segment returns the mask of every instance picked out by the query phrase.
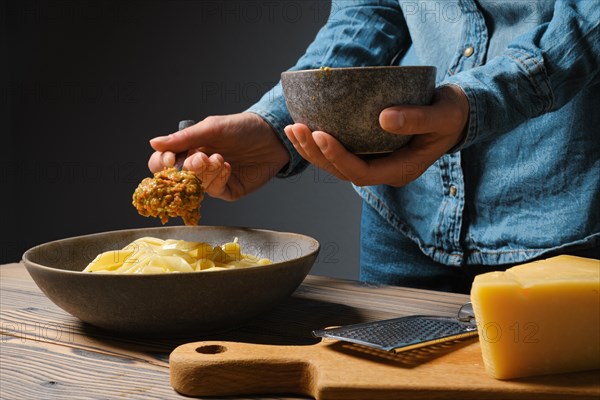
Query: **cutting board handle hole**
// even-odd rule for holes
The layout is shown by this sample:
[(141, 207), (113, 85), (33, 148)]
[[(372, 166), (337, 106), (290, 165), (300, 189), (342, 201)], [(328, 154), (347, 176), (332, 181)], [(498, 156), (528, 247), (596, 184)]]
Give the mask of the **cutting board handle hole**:
[(217, 345), (205, 345), (197, 348), (196, 347), (196, 352), (203, 354), (218, 354), (227, 351), (227, 349), (225, 346)]

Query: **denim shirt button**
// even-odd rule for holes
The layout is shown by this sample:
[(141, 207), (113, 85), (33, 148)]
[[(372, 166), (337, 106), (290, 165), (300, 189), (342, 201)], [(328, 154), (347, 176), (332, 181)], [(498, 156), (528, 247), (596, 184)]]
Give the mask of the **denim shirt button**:
[(457, 194), (457, 190), (456, 186), (452, 185), (449, 188), (449, 192), (452, 197), (455, 197)]
[(471, 46), (467, 46), (463, 51), (463, 55), (466, 57), (470, 57), (474, 52), (474, 48)]

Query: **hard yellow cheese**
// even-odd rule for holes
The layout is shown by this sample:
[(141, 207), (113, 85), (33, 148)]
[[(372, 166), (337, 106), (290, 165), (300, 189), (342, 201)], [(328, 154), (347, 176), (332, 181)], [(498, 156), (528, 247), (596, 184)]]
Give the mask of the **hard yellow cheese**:
[(470, 293), (478, 326), (479, 338), (485, 367), (489, 374), (498, 379), (503, 379), (596, 369), (600, 369), (600, 261), (572, 256), (559, 256), (540, 261), (519, 265), (502, 272), (491, 272), (476, 276)]

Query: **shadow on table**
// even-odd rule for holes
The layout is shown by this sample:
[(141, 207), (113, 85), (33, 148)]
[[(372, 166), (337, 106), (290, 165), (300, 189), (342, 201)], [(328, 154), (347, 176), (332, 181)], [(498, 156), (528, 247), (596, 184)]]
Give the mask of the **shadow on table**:
[(175, 347), (188, 342), (215, 340), (277, 345), (308, 345), (317, 343), (320, 339), (313, 337), (312, 331), (319, 328), (365, 322), (361, 317), (359, 311), (346, 305), (294, 297), (290, 297), (277, 306), (271, 311), (254, 318), (238, 328), (222, 332), (210, 333), (196, 333), (192, 332), (181, 334), (155, 335), (132, 335), (105, 330), (86, 323), (81, 323), (81, 330), (90, 340), (115, 348), (120, 348), (152, 354), (154, 358), (164, 361)]

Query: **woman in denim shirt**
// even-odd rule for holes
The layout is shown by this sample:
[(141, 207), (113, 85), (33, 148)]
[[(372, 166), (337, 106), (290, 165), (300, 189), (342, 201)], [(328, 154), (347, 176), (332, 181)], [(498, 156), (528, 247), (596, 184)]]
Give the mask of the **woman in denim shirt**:
[[(209, 195), (232, 201), (259, 188), (273, 176), (286, 177), (299, 172), (310, 162), (340, 178), (351, 181), (364, 200), (361, 227), (361, 281), (467, 292), (475, 274), (557, 254), (579, 254), (597, 258), (600, 240), (600, 10), (597, 0), (515, 1), (459, 0), (455, 1), (347, 0), (332, 2), (330, 18), (293, 69), (381, 65), (433, 65), (437, 67), (437, 98), (431, 106), (398, 106), (385, 109), (380, 116), (381, 127), (392, 133), (416, 135), (407, 146), (379, 160), (365, 161), (349, 153), (326, 132), (311, 132), (306, 126), (292, 123), (279, 84), (245, 113), (208, 118), (194, 126), (168, 136), (152, 139), (151, 144), (156, 151), (148, 161), (152, 172), (174, 164), (174, 152), (192, 150), (184, 166), (200, 176)], [(239, 171), (250, 166), (261, 171), (260, 179), (245, 180)]]

